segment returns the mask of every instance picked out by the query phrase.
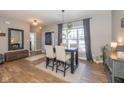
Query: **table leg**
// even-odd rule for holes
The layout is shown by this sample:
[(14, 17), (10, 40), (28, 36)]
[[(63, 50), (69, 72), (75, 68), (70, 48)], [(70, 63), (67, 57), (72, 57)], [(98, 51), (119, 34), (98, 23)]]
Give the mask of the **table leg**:
[(75, 57), (76, 59), (75, 58), (76, 64), (77, 67), (78, 65), (78, 49), (77, 49)]
[(74, 54), (75, 53), (71, 52), (71, 73), (74, 73)]
[(115, 75), (114, 70), (114, 61), (112, 59), (112, 67), (113, 65), (112, 70), (112, 83), (114, 83), (114, 73)]

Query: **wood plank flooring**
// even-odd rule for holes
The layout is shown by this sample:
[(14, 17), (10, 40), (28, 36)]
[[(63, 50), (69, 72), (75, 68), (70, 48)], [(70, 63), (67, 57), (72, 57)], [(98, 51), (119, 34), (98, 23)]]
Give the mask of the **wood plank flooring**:
[[(7, 62), (4, 64), (0, 65), (0, 82), (6, 82), (10, 83), (8, 82), (19, 83), (35, 83), (33, 82), (40, 83), (66, 83), (66, 82), (55, 77), (43, 71), (36, 68), (35, 67), (34, 65), (38, 64), (42, 62), (42, 60), (38, 60), (34, 62), (29, 62), (23, 59), (19, 60), (18, 60), (11, 62)], [(104, 68), (105, 67), (101, 64), (90, 63), (83, 61), (79, 61), (86, 65), (84, 66), (85, 67), (81, 69), (85, 71), (82, 73), (82, 77), (80, 82), (83, 83), (104, 83), (108, 82), (107, 79), (106, 74)]]
[(85, 65), (85, 67), (81, 69), (85, 69), (84, 70), (82, 74), (82, 77), (80, 82), (83, 83), (107, 83), (108, 82), (106, 72), (105, 68), (106, 69), (104, 65), (102, 64), (91, 63), (84, 61), (80, 61), (83, 62)]

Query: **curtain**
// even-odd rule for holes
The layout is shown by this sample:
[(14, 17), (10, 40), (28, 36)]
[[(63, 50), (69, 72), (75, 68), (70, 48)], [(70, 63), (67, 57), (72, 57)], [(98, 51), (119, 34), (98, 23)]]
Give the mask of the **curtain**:
[(62, 29), (63, 25), (62, 24), (58, 24), (58, 44), (59, 46), (62, 42)]
[(91, 45), (90, 32), (90, 18), (86, 18), (88, 19), (83, 19), (84, 32), (85, 44), (86, 56), (88, 61), (92, 61), (93, 62), (92, 54), (91, 49)]

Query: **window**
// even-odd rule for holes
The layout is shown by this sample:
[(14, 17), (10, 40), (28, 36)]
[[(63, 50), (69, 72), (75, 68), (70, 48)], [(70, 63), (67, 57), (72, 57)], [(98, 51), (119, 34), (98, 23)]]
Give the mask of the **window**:
[(65, 47), (74, 48), (74, 47), (78, 47), (79, 51), (79, 57), (82, 58), (86, 58), (85, 55), (85, 47), (84, 34), (83, 23), (82, 25), (74, 26), (69, 30), (65, 25), (65, 23), (63, 27), (62, 38), (62, 43), (63, 43)]

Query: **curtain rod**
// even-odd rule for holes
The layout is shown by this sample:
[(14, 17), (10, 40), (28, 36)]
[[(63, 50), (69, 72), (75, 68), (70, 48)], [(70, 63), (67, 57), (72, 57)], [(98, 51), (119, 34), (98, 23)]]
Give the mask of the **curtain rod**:
[(79, 21), (83, 21), (83, 19), (92, 19), (92, 17), (87, 17), (89, 18), (77, 19), (79, 20), (70, 21), (62, 23), (62, 24), (66, 23), (70, 23)]

